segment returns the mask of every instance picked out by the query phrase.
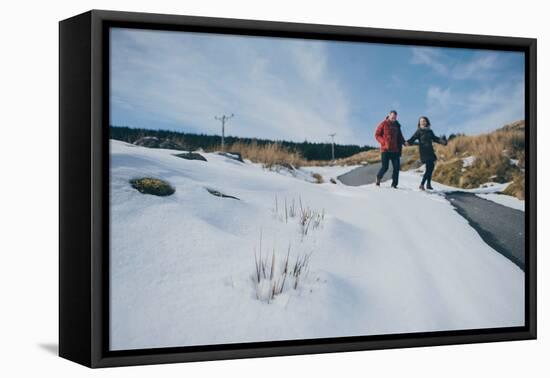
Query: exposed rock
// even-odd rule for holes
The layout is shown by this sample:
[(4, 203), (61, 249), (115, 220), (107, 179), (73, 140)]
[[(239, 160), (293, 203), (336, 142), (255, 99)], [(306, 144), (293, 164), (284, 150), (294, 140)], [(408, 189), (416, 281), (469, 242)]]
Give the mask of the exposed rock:
[(277, 165), (281, 167), (290, 170), (288, 171), (293, 171), (297, 169), (291, 164), (286, 162), (282, 162), (277, 164)]
[(145, 147), (158, 146), (159, 142), (159, 138), (152, 136), (146, 136), (141, 138), (132, 143), (135, 145)]
[(212, 188), (206, 187), (206, 190), (211, 194), (218, 197), (227, 198), (233, 199), (240, 200), (240, 199), (234, 196), (228, 195), (221, 192), (217, 190)]
[(240, 153), (236, 152), (217, 152), (217, 154), (240, 162), (244, 162)]
[(194, 152), (187, 152), (179, 154), (174, 155), (174, 156), (189, 160), (196, 160), (205, 161), (206, 163), (207, 159), (205, 157), (198, 153)]
[(151, 148), (174, 149), (179, 150), (186, 149), (181, 145), (180, 144), (168, 139), (160, 139), (154, 136), (145, 136), (135, 141), (133, 144), (139, 146)]
[(180, 144), (170, 140), (165, 140), (161, 141), (158, 147), (159, 148), (166, 149), (170, 149), (181, 150), (186, 148)]

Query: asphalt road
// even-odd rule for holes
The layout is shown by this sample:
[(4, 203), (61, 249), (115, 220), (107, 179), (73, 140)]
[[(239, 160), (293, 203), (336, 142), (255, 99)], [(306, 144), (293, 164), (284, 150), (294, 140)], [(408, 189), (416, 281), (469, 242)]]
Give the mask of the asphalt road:
[[(376, 163), (358, 167), (337, 177), (338, 180), (344, 184), (350, 186), (358, 186), (371, 184), (376, 181), (376, 175), (381, 166), (381, 163)], [(392, 168), (389, 168), (390, 174)]]
[(446, 193), (446, 198), (451, 201), (457, 212), (465, 218), (480, 235), (485, 242), (493, 248), (508, 258), (523, 270), (525, 266), (525, 212), (510, 208), (482, 198), (470, 193), (458, 192)]
[[(458, 213), (465, 218), (487, 244), (516, 264), (523, 270), (525, 265), (525, 213), (479, 197), (471, 193), (457, 192), (445, 193), (446, 198), (452, 203)], [(376, 174), (380, 167), (379, 163), (356, 168), (338, 177), (339, 181), (346, 185), (353, 186), (367, 185), (375, 182)]]

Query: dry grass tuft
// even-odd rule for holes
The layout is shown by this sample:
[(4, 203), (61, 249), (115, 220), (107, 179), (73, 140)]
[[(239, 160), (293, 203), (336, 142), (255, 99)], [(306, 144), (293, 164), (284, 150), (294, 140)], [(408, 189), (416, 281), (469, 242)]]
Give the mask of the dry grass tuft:
[(318, 173), (312, 173), (312, 177), (315, 179), (315, 183), (320, 184), (324, 183), (324, 180), (322, 175)]
[(131, 186), (143, 194), (150, 194), (158, 196), (167, 196), (172, 194), (176, 191), (170, 184), (162, 180), (155, 178), (145, 177), (143, 178), (138, 178), (130, 180)]
[(273, 214), (280, 220), (288, 224), (289, 220), (296, 218), (300, 227), (300, 231), (302, 239), (307, 236), (309, 231), (320, 228), (323, 224), (325, 217), (325, 210), (323, 209), (319, 211), (303, 204), (301, 197), (300, 195), (297, 202), (293, 197), (290, 201), (285, 196), (283, 200), (281, 200), (275, 195), (275, 205), (273, 209)]
[(524, 175), (516, 175), (513, 180), (502, 193), (505, 194), (509, 195), (514, 196), (522, 200), (526, 199), (525, 198), (525, 179)]
[(299, 207), (300, 205), (298, 216), (302, 238), (307, 236), (309, 230), (319, 228), (324, 220), (325, 214), (324, 209), (320, 211), (315, 210), (308, 206), (304, 206), (300, 197), (299, 202)]
[(303, 277), (308, 273), (310, 258), (312, 253), (297, 254), (293, 263), (290, 258), (291, 250), (290, 243), (287, 249), (285, 257), (281, 259), (274, 247), (271, 254), (262, 254), (262, 233), (260, 233), (259, 249), (254, 248), (255, 270), (252, 279), (255, 289), (256, 298), (269, 303), (277, 296), (288, 290), (297, 290)]
[[(285, 166), (293, 168), (297, 168), (306, 165), (304, 159), (299, 152), (290, 149), (278, 143), (271, 143), (263, 145), (258, 144), (255, 140), (251, 143), (237, 142), (227, 146), (226, 150), (230, 152), (242, 154), (241, 155), (243, 159), (248, 159), (255, 163), (261, 163), (267, 168), (271, 168), (277, 166)], [(219, 150), (219, 146), (210, 150), (212, 151)]]

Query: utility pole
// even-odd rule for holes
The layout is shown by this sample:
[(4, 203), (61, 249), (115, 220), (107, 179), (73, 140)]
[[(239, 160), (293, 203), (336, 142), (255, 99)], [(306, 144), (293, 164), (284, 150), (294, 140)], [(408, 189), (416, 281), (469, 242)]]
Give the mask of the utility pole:
[(336, 133), (329, 134), (330, 138), (331, 136), (332, 142), (332, 160), (334, 163), (335, 159), (335, 145), (334, 138), (336, 134)]
[(233, 112), (230, 116), (226, 116), (225, 114), (220, 117), (217, 116), (213, 117), (217, 120), (221, 121), (222, 127), (221, 146), (222, 151), (225, 151), (225, 143), (224, 139), (225, 135), (225, 122), (234, 116)]

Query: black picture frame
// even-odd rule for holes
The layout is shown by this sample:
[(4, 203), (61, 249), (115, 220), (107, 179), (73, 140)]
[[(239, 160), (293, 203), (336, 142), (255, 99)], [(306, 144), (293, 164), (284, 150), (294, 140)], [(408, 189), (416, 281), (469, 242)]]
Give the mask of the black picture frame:
[[(59, 356), (92, 368), (118, 366), (334, 352), (532, 339), (536, 338), (536, 87), (536, 39), (480, 35), (458, 34), (250, 20), (92, 10), (59, 23), (59, 225)], [(165, 30), (197, 31), (211, 33), (314, 39), (490, 49), (525, 52), (525, 106), (527, 171), (526, 176), (526, 196), (525, 327), (520, 327), (318, 339), (133, 350), (125, 351), (108, 351), (109, 230), (108, 183), (109, 166), (108, 129), (109, 122), (108, 37), (111, 26)]]

